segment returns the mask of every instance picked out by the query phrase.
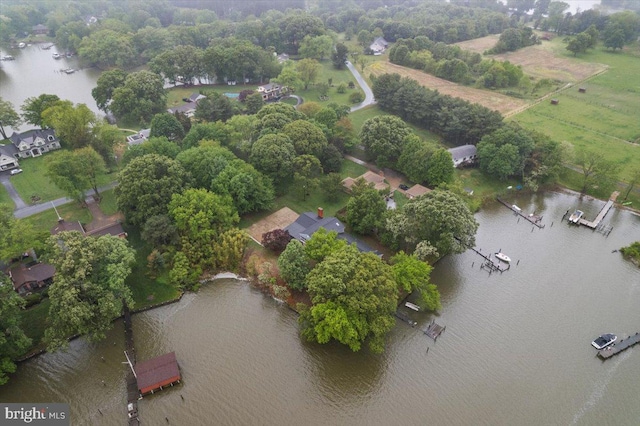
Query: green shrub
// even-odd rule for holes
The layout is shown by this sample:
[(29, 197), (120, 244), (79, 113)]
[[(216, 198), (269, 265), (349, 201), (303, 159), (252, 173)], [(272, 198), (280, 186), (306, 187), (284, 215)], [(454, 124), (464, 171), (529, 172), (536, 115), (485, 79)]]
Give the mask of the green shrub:
[(360, 102), (364, 101), (364, 95), (361, 91), (357, 91), (352, 93), (349, 95), (349, 102), (356, 104), (357, 103), (362, 103)]

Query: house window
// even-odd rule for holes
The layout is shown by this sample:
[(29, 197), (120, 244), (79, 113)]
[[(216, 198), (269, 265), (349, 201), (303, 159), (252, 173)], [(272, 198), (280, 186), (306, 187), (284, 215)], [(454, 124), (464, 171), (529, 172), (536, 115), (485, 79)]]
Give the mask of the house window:
[(52, 135), (48, 135), (48, 140), (50, 141), (54, 141), (55, 139), (56, 138)]

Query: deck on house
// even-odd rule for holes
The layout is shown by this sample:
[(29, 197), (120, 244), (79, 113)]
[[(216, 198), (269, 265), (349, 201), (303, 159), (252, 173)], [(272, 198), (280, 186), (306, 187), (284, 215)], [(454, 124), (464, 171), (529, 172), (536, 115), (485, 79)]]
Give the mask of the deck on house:
[(615, 344), (604, 349), (598, 352), (598, 356), (603, 359), (607, 359), (635, 345), (636, 344), (640, 343), (640, 333), (637, 333), (634, 335), (621, 340)]

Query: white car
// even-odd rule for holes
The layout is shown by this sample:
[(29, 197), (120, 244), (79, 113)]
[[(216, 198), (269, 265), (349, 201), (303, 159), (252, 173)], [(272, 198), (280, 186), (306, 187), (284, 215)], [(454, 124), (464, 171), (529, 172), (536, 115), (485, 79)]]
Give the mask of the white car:
[(10, 174), (13, 175), (15, 175), (20, 173), (24, 170), (17, 168), (19, 169), (15, 169), (11, 170)]

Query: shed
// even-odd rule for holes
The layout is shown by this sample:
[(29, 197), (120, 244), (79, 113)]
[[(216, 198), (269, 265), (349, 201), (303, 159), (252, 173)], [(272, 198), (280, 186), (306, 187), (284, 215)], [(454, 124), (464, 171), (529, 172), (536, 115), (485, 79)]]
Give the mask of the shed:
[(551, 99), (551, 104), (553, 105), (557, 105), (559, 104), (559, 100), (557, 99)]
[(409, 189), (405, 191), (405, 194), (411, 199), (418, 197), (427, 193), (431, 191), (430, 189), (419, 184), (416, 184)]
[(581, 87), (578, 89), (579, 93), (586, 93), (586, 89), (587, 91), (586, 87)]
[(181, 378), (175, 354), (175, 352), (171, 352), (164, 355), (141, 362), (136, 364), (134, 369), (136, 374), (137, 384), (138, 389), (141, 395), (152, 393), (158, 390), (162, 390), (164, 386), (172, 385), (180, 382)]

